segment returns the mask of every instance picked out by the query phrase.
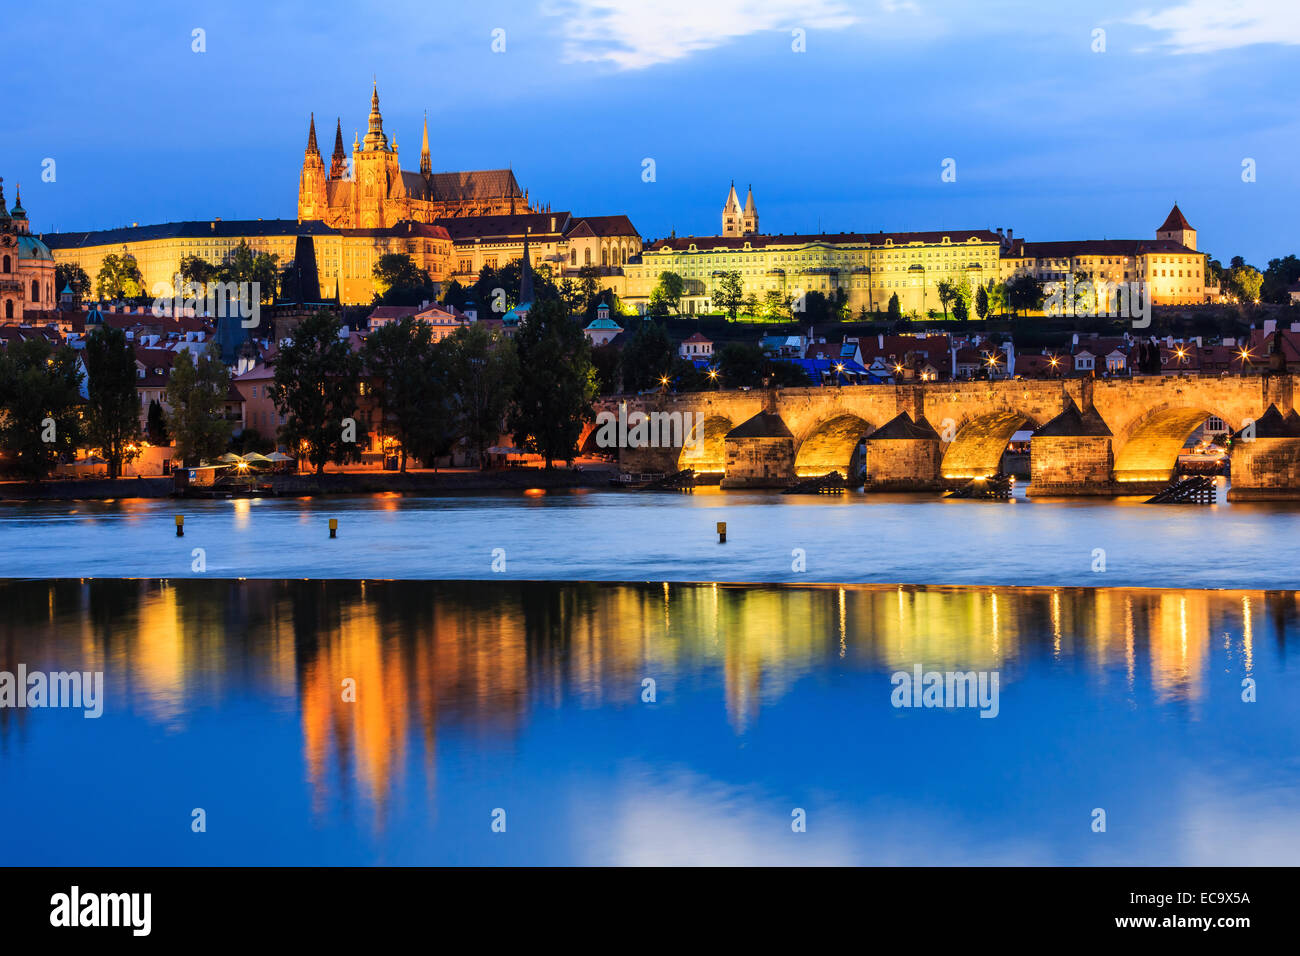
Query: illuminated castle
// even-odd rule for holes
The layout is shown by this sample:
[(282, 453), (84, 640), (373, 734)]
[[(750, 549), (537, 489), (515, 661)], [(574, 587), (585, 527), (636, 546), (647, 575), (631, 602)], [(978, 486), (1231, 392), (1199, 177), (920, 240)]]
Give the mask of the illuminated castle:
[(298, 221), (319, 221), (336, 228), (385, 228), (404, 221), (432, 223), (436, 219), (531, 213), (537, 212), (509, 169), (433, 173), (426, 116), (425, 118), (419, 172), (400, 169), (396, 136), (391, 143), (384, 132), (376, 85), (372, 91), (368, 130), (363, 140), (354, 137), (350, 167), (344, 150), (340, 120), (336, 127), (334, 150), (327, 170), (317, 144), (313, 113), (299, 184)]

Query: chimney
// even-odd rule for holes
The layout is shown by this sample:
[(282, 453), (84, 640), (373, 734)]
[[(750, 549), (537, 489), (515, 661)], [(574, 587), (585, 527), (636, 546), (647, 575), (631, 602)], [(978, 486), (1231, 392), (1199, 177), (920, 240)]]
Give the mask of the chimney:
[(1008, 243), (1013, 242), (1013, 230), (1008, 227), (1006, 231), (1006, 235)]

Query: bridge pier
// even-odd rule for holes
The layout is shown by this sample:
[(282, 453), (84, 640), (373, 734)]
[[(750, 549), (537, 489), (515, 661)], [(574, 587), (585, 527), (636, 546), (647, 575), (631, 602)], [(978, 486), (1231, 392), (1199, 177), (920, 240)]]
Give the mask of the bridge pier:
[(1300, 500), (1300, 418), (1294, 409), (1284, 417), (1275, 405), (1270, 405), (1267, 411), (1254, 423), (1234, 434), (1231, 455), (1231, 482), (1228, 493), (1229, 501)]
[(773, 411), (762, 411), (729, 432), (725, 438), (725, 476), (719, 484), (724, 488), (778, 488), (788, 486), (795, 478), (795, 438), (780, 415)]
[(1030, 497), (1073, 495), (1112, 495), (1116, 493), (1112, 481), (1113, 459), (1112, 432), (1095, 408), (1080, 409), (1072, 398), (1067, 398), (1066, 410), (1035, 431), (1030, 443), (1030, 461), (1031, 481), (1026, 493)]
[(941, 489), (940, 466), (942, 456), (940, 436), (922, 415), (916, 422), (906, 410), (866, 438), (865, 491), (890, 492), (932, 491)]

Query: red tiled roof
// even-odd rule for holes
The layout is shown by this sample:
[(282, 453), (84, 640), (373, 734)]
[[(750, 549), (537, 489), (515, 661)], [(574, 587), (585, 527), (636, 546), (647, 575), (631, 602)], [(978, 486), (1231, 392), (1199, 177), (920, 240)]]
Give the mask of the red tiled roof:
[(1176, 203), (1175, 203), (1164, 223), (1156, 231), (1192, 230), (1193, 229), (1184, 216)]

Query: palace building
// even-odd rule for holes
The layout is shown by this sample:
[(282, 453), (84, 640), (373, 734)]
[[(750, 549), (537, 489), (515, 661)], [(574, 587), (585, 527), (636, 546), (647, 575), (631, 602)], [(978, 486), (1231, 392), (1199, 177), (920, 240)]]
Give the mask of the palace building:
[(382, 228), (406, 221), (431, 223), (439, 219), (535, 212), (526, 191), (522, 191), (511, 169), (433, 173), (426, 115), (424, 126), (419, 172), (401, 170), (395, 135), (391, 143), (384, 131), (376, 84), (372, 91), (368, 130), (363, 141), (354, 135), (350, 168), (344, 150), (340, 118), (328, 172), (317, 145), (314, 114), (310, 118), (308, 143), (299, 182), (298, 213), (299, 221), (320, 221), (337, 228)]
[(20, 189), (15, 191), (15, 203), (12, 210), (8, 209), (3, 190), (3, 179), (0, 179), (0, 322), (7, 324), (20, 324), (25, 316), (30, 320), (31, 314), (54, 310), (56, 306), (55, 263), (50, 250), (41, 240), (30, 235), (27, 214), (22, 205)]
[(1152, 240), (1092, 240), (1057, 242), (1029, 242), (1013, 239), (1011, 231), (979, 229), (912, 232), (773, 235), (758, 233), (758, 216), (751, 187), (742, 209), (733, 182), (722, 211), (722, 234), (646, 240), (639, 258), (626, 265), (626, 304), (645, 309), (662, 272), (674, 272), (683, 278), (685, 291), (680, 308), (688, 314), (717, 311), (712, 298), (719, 278), (727, 272), (739, 273), (744, 297), (761, 303), (773, 291), (787, 302), (807, 292), (843, 293), (851, 311), (884, 312), (895, 294), (904, 315), (943, 309), (938, 295), (940, 282), (977, 287), (1029, 274), (1047, 283), (1081, 272), (1094, 280), (1145, 281), (1155, 306), (1206, 302), (1205, 255), (1196, 251), (1196, 234), (1176, 204)]
[(1003, 256), (1003, 282), (1021, 275), (1030, 275), (1044, 282), (1064, 282), (1069, 276), (1081, 273), (1094, 282), (1108, 281), (1115, 284), (1145, 282), (1153, 305), (1179, 305), (1204, 303), (1209, 299), (1205, 279), (1206, 255), (1196, 251), (1196, 232), (1175, 203), (1164, 223), (1157, 229), (1155, 240), (1123, 239), (1029, 242), (1023, 240), (1007, 241)]

